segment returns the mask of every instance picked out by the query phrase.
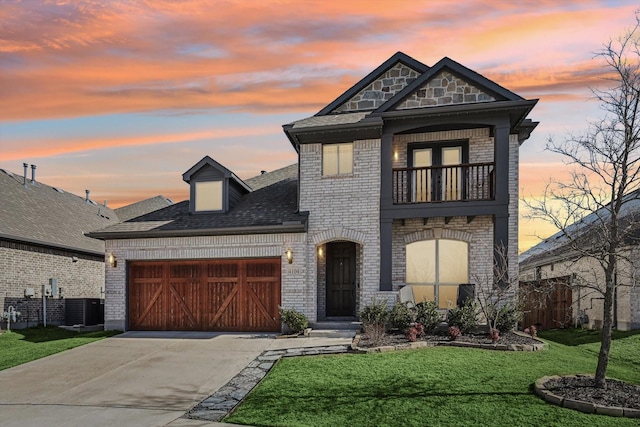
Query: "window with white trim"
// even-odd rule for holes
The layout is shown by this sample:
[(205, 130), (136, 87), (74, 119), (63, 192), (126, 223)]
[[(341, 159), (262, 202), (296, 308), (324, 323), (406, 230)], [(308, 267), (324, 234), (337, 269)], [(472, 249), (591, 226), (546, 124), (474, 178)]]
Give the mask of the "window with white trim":
[(338, 144), (323, 144), (322, 149), (322, 176), (346, 175), (353, 173), (353, 143), (340, 143)]

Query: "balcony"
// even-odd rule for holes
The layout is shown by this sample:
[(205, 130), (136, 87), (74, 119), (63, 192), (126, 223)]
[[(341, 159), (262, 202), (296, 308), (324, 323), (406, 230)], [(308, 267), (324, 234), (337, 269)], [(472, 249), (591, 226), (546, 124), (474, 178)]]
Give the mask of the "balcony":
[(448, 166), (439, 166), (408, 168), (399, 168), (393, 169), (393, 205), (425, 203), (435, 203), (455, 201), (476, 201), (493, 200), (495, 193), (494, 170), (495, 163), (476, 163)]

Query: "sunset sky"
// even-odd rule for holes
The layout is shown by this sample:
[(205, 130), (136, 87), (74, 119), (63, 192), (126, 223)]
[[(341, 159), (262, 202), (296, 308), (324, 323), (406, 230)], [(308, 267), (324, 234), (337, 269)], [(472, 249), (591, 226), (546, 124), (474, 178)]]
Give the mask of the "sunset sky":
[[(638, 1), (541, 0), (504, 2), (487, 0), (452, 2), (447, 0), (343, 1), (181, 1), (167, 0), (85, 1), (2, 1), (0, 5), (0, 167), (21, 174), (23, 162), (37, 165), (37, 179), (82, 196), (90, 188), (92, 199), (116, 207), (160, 194), (177, 201), (188, 199), (188, 187), (180, 175), (207, 154), (244, 178), (296, 162), (296, 155), (282, 131), (281, 125), (313, 114), (399, 50), (430, 66), (446, 55), (528, 99), (541, 99), (529, 117), (541, 123), (521, 149), (521, 197), (537, 196), (549, 178), (567, 174), (561, 160), (542, 151), (549, 136), (561, 140), (570, 132), (584, 132), (587, 121), (601, 115), (588, 87), (603, 87), (603, 65), (593, 54), (632, 25)], [(520, 221), (520, 251), (539, 241), (534, 235), (548, 236), (554, 230), (543, 224)]]

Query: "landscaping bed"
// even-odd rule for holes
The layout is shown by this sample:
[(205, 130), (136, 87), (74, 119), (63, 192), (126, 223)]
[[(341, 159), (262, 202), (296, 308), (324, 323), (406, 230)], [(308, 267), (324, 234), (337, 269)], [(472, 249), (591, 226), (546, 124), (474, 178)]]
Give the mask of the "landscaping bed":
[(440, 345), (448, 345), (467, 346), (479, 348), (520, 351), (525, 350), (531, 351), (543, 349), (543, 342), (525, 334), (510, 332), (502, 334), (497, 342), (492, 342), (491, 338), (486, 334), (470, 334), (462, 335), (453, 340), (445, 335), (426, 334), (416, 339), (415, 343), (426, 343), (421, 345), (412, 343), (408, 340), (406, 335), (398, 332), (385, 334), (380, 340), (373, 340), (365, 332), (356, 336), (353, 347), (359, 349), (364, 349), (385, 348), (392, 347), (397, 348), (410, 347), (422, 347)]

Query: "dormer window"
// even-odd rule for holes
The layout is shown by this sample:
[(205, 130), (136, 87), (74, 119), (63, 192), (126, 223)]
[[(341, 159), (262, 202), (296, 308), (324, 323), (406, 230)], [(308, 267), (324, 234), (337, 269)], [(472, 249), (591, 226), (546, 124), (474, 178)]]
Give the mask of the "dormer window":
[(223, 208), (223, 181), (207, 181), (203, 182), (195, 182), (195, 211), (199, 212), (204, 211), (221, 211)]
[(192, 214), (221, 213), (226, 213), (233, 209), (234, 204), (245, 194), (249, 193), (252, 190), (232, 172), (208, 156), (205, 157), (183, 174), (183, 180), (190, 184), (190, 211)]

